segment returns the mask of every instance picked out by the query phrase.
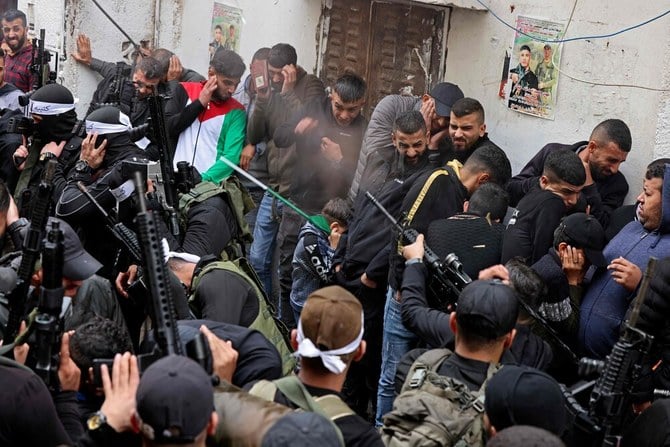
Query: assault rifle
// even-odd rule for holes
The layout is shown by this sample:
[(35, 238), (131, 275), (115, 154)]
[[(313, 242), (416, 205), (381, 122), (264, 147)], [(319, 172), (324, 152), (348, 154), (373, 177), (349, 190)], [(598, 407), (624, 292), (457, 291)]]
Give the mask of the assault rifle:
[(36, 43), (33, 44), (32, 57), (30, 68), (30, 70), (33, 74), (33, 81), (32, 90), (34, 91), (46, 84), (51, 84), (56, 82), (57, 70), (57, 57), (56, 60), (56, 70), (52, 71), (50, 69), (49, 64), (51, 60), (51, 54), (45, 47), (45, 29), (40, 29), (40, 36)]
[(158, 145), (159, 150), (161, 179), (155, 178), (160, 184), (161, 180), (164, 185), (164, 193), (161, 201), (163, 209), (167, 215), (167, 220), (170, 231), (174, 236), (178, 237), (180, 232), (179, 223), (177, 214), (178, 202), (176, 191), (176, 184), (173, 163), (173, 159), (171, 155), (164, 114), (164, 103), (165, 97), (154, 93), (147, 98), (150, 114), (150, 125), (153, 142)]
[(652, 257), (649, 261), (629, 318), (625, 325), (624, 331), (605, 361), (586, 359), (580, 361), (580, 373), (585, 375), (597, 371), (601, 373), (590, 396), (589, 405), (589, 415), (600, 425), (603, 438), (602, 446), (618, 446), (621, 438), (621, 429), (625, 415), (625, 410), (630, 402), (629, 398), (633, 387), (640, 375), (643, 363), (651, 347), (654, 337), (636, 328), (641, 306), (645, 300), (650, 280), (655, 270), (657, 259)]
[(144, 271), (151, 297), (150, 304), (150, 313), (154, 327), (154, 335), (157, 346), (152, 353), (139, 356), (140, 370), (144, 371), (154, 361), (166, 355), (186, 355), (201, 365), (207, 373), (212, 374), (212, 360), (210, 348), (204, 335), (200, 333), (184, 347), (181, 342), (177, 326), (176, 311), (174, 300), (169, 284), (168, 271), (164, 261), (163, 250), (153, 213), (146, 208), (145, 192), (144, 187), (145, 183), (140, 172), (135, 172), (135, 184), (139, 211), (136, 218), (139, 234), (144, 256)]
[(53, 188), (53, 179), (58, 160), (49, 160), (45, 169), (44, 175), (39, 184), (32, 211), (30, 225), (25, 236), (22, 249), (22, 257), (18, 272), (17, 285), (8, 298), (9, 306), (9, 313), (5, 339), (9, 341), (15, 338), (25, 311), (25, 302), (29, 289), (30, 281), (34, 271), (35, 264), (38, 259), (51, 206), (51, 199)]
[(125, 114), (130, 115), (130, 105), (122, 103), (124, 91), (130, 81), (129, 80), (131, 73), (131, 67), (124, 62), (122, 61), (116, 63), (116, 69), (115, 74), (111, 82), (104, 98), (102, 98), (102, 102), (95, 104), (89, 110), (90, 113), (92, 110), (106, 106), (114, 106), (118, 108)]
[(109, 93), (105, 99), (105, 105), (111, 105), (120, 106), (122, 97), (123, 89), (126, 84), (126, 79), (130, 76), (131, 68), (124, 62), (117, 62), (115, 75), (110, 85)]
[[(445, 311), (455, 309), (456, 303), (459, 296), (464, 287), (468, 285), (473, 280), (463, 271), (463, 266), (456, 255), (450, 252), (443, 261), (424, 243), (424, 260), (430, 272), (430, 279), (428, 285), (432, 292), (433, 298), (437, 302), (429, 303), (432, 307)], [(366, 192), (366, 196), (384, 215), (392, 224), (402, 237), (404, 243), (413, 243), (417, 240), (418, 233), (414, 228), (404, 228), (370, 192)]]
[(43, 276), (40, 293), (37, 315), (33, 323), (33, 328), (35, 335), (35, 343), (33, 348), (36, 361), (35, 370), (49, 388), (54, 390), (58, 388), (58, 373), (59, 357), (63, 328), (61, 316), (64, 289), (62, 285), (63, 269), (63, 233), (59, 226), (59, 222), (54, 221), (44, 241), (44, 247), (42, 251), (42, 262)]
[(142, 264), (142, 249), (135, 233), (130, 229), (107, 212), (90, 193), (85, 185), (79, 181), (76, 186), (94, 206), (105, 220), (106, 225), (108, 229), (116, 239), (120, 242), (130, 258), (132, 262), (138, 265)]
[(143, 248), (144, 271), (151, 297), (150, 304), (150, 313), (154, 327), (154, 334), (158, 349), (148, 356), (141, 358), (143, 364), (139, 367), (143, 370), (147, 366), (146, 361), (150, 363), (164, 356), (173, 354), (184, 355), (183, 348), (180, 339), (176, 321), (176, 313), (174, 301), (168, 282), (168, 272), (164, 260), (163, 252), (157, 228), (152, 211), (147, 210), (145, 196), (145, 183), (140, 172), (135, 173), (135, 183), (138, 205), (138, 213), (136, 217), (140, 242)]

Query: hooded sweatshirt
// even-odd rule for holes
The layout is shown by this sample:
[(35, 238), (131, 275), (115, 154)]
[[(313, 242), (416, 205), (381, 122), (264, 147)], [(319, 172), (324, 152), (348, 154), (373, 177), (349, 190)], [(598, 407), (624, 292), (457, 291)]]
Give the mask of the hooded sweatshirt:
[[(580, 314), (579, 342), (586, 354), (598, 358), (603, 358), (608, 355), (619, 337), (619, 330), (631, 300), (636, 296), (636, 291), (631, 293), (612, 279), (610, 271), (604, 270), (597, 273), (583, 299)], [(639, 221), (629, 222), (608, 244), (602, 252), (609, 263), (620, 256), (633, 263), (644, 272), (649, 258), (653, 256), (659, 258), (666, 257), (670, 251), (670, 165), (666, 165), (662, 190), (662, 208), (661, 223), (658, 229), (651, 231), (646, 230)]]

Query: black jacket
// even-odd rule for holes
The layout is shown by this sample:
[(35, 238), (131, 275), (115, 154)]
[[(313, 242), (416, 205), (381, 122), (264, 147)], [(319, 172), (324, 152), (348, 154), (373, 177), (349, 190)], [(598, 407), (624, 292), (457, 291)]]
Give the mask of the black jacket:
[(490, 223), (486, 218), (469, 213), (460, 213), (449, 218), (436, 220), (430, 223), (425, 239), (426, 243), (440, 259), (444, 259), (450, 252), (456, 254), (463, 265), (464, 270), (471, 278), (476, 279), (479, 271), (499, 263), (502, 249), (502, 240), (504, 229), (504, 225), (494, 222)]
[[(288, 148), (295, 143), (296, 157), (290, 196), (304, 211), (311, 213), (318, 213), (329, 199), (336, 197), (345, 197), (351, 184), (361, 148), (361, 144), (368, 121), (360, 114), (348, 127), (341, 127), (333, 116), (331, 99), (327, 97), (321, 100), (315, 100), (306, 105), (303, 110), (275, 130), (274, 141), (278, 148)], [(321, 141), (324, 136), (340, 145), (343, 157), (340, 162), (329, 161), (321, 152)], [(307, 117), (317, 120), (319, 125), (303, 135), (295, 135), (295, 127), (302, 119)]]
[(503, 237), (502, 253), (501, 262), (504, 263), (516, 256), (522, 257), (528, 265), (532, 265), (548, 252), (553, 245), (553, 234), (567, 210), (562, 198), (550, 191), (537, 188), (527, 195), (519, 202), (518, 207), (511, 219)]
[(220, 256), (233, 237), (237, 236), (239, 232), (239, 227), (233, 212), (228, 203), (223, 197), (219, 195), (207, 199), (190, 207), (188, 211), (186, 227), (181, 244), (182, 251), (202, 257), (208, 255)]
[(232, 346), (238, 353), (238, 359), (232, 379), (232, 383), (238, 387), (242, 387), (250, 383), (254, 383), (259, 380), (274, 380), (280, 378), (282, 374), (282, 368), (281, 357), (272, 343), (259, 331), (230, 324), (205, 320), (180, 320), (178, 324), (181, 341), (185, 344), (189, 342), (197, 336), (201, 325), (207, 326), (217, 337), (231, 342)]
[[(590, 214), (595, 216), (605, 228), (608, 223), (612, 212), (622, 205), (629, 189), (628, 183), (621, 171), (603, 180), (598, 180), (592, 185), (583, 188), (579, 201), (575, 208), (579, 210), (585, 210), (586, 205), (590, 205)], [(510, 205), (514, 206), (535, 186), (539, 184), (539, 179), (542, 174), (544, 163), (549, 152), (566, 148), (578, 153), (580, 149), (587, 145), (588, 141), (581, 141), (571, 145), (552, 143), (545, 145), (526, 165), (521, 172), (510, 180), (507, 186), (507, 190), (510, 195)]]
[(76, 397), (74, 392), (63, 392), (56, 395), (55, 404), (49, 392), (44, 383), (37, 375), (18, 367), (2, 365), (0, 367), (0, 422), (0, 445), (7, 447), (33, 445), (38, 446), (67, 445), (71, 444), (70, 438), (75, 439), (83, 433), (83, 428), (79, 422), (77, 412)]
[[(424, 174), (415, 182), (403, 200), (400, 213), (409, 215), (421, 192), (433, 173), (442, 170), (447, 174), (437, 175), (431, 183), (408, 225), (419, 233), (426, 234), (430, 223), (436, 220), (450, 217), (463, 211), (463, 205), (468, 196), (468, 192), (461, 182), (459, 174), (449, 166), (447, 166)], [(390, 253), (389, 285), (394, 289), (398, 290), (402, 281), (404, 265), (404, 260), (397, 250), (397, 238), (391, 242)]]
[(378, 157), (378, 162), (369, 161), (365, 172), (375, 172), (373, 179), (363, 175), (364, 182), (354, 204), (353, 220), (349, 224), (347, 234), (340, 241), (333, 260), (333, 265), (341, 264), (341, 275), (347, 280), (355, 281), (364, 273), (381, 286), (385, 284), (388, 273), (388, 264), (392, 224), (373, 203), (366, 198), (365, 192), (371, 192), (393, 217), (398, 218), (402, 199), (413, 185), (429, 168), (427, 157), (421, 165), (410, 171), (397, 169), (397, 164), (390, 165)]
[[(202, 275), (193, 296), (193, 305), (198, 311), (199, 316), (204, 319), (247, 327), (252, 324), (258, 315), (259, 309), (259, 298), (256, 294), (254, 288), (241, 276), (233, 272), (222, 269), (213, 269)], [(197, 275), (197, 269), (193, 277)]]

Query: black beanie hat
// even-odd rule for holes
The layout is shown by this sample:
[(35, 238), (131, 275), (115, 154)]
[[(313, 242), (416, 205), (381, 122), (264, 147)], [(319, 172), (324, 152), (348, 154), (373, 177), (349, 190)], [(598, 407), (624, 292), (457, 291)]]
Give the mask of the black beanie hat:
[(101, 135), (126, 132), (131, 127), (131, 123), (129, 117), (123, 113), (117, 108), (113, 106), (106, 106), (95, 110), (88, 115), (86, 119), (86, 129), (88, 133), (97, 133)]
[(64, 86), (57, 84), (48, 84), (35, 91), (30, 98), (29, 112), (40, 115), (58, 115), (74, 109), (75, 103), (72, 93)]

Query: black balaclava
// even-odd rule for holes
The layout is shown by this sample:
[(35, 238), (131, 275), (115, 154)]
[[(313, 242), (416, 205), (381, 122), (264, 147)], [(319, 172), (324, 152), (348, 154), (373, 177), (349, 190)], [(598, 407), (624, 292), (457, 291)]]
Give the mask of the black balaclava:
[(145, 157), (145, 153), (133, 143), (128, 133), (131, 126), (130, 118), (114, 106), (106, 106), (98, 109), (89, 114), (86, 120), (86, 130), (88, 134), (97, 133), (98, 137), (95, 144), (98, 146), (105, 140), (107, 140), (106, 151), (102, 166), (109, 167), (118, 161), (132, 156), (141, 157)]
[(39, 115), (42, 119), (36, 124), (36, 128), (39, 139), (46, 143), (53, 141), (57, 143), (69, 140), (72, 136), (72, 131), (77, 121), (77, 116), (75, 110), (75, 102), (72, 93), (64, 86), (57, 84), (49, 84), (40, 88), (30, 97), (29, 108), (29, 113)]

